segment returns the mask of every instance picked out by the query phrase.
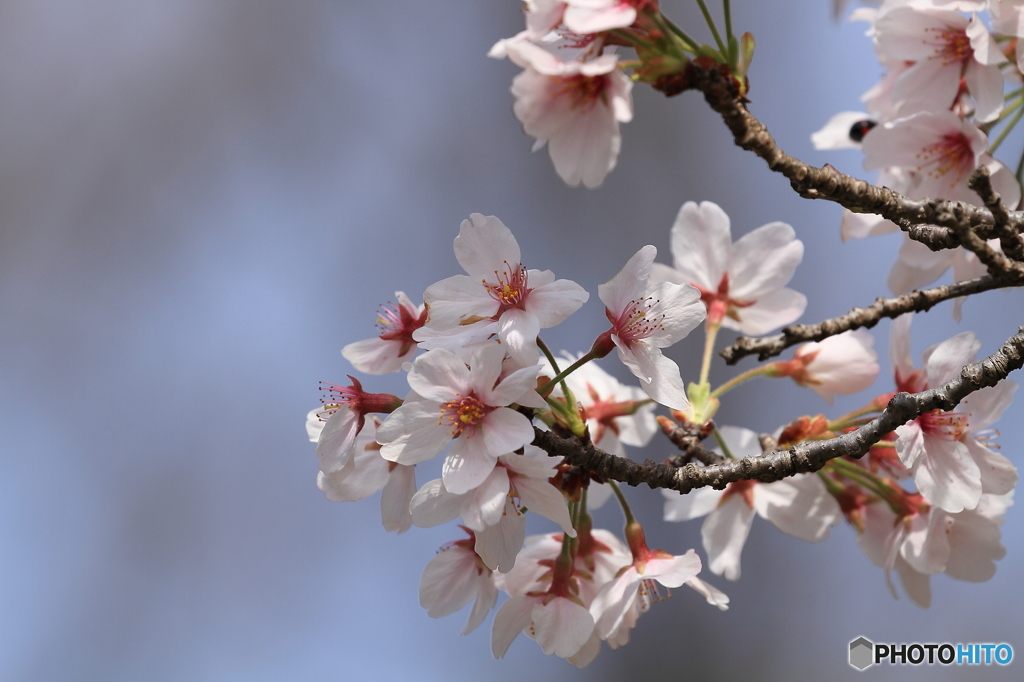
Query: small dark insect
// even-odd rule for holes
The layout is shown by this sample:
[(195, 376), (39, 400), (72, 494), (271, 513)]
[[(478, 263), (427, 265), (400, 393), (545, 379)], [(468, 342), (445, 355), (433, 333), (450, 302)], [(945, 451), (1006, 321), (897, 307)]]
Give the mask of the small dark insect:
[(861, 142), (866, 134), (877, 125), (875, 121), (869, 120), (862, 120), (854, 123), (851, 127), (849, 133), (850, 139), (856, 142)]

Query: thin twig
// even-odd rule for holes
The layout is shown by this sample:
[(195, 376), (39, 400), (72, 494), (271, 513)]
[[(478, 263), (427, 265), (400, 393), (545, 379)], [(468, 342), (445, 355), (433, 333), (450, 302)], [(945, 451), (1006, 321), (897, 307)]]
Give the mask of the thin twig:
[(1021, 237), (1010, 225), (1011, 217), (999, 194), (994, 191), (991, 183), (990, 170), (985, 166), (980, 166), (972, 175), (968, 183), (969, 187), (977, 193), (992, 213), (995, 223), (995, 231), (998, 236), (1003, 253), (1008, 257), (1020, 262), (1024, 260), (1024, 244)]
[(989, 275), (953, 284), (918, 290), (893, 298), (877, 298), (874, 304), (865, 308), (855, 307), (846, 314), (811, 325), (790, 325), (782, 329), (780, 333), (757, 339), (741, 336), (730, 346), (718, 353), (730, 366), (747, 356), (757, 354), (760, 361), (779, 355), (786, 349), (799, 343), (822, 340), (849, 330), (874, 327), (882, 318), (894, 318), (906, 313), (926, 311), (942, 301), (996, 289), (1024, 285), (1024, 281), (1015, 282)]

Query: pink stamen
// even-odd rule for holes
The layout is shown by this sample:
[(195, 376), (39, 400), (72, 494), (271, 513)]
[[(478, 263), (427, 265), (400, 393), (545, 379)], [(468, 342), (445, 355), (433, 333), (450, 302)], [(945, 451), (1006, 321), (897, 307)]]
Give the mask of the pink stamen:
[(918, 422), (924, 432), (940, 439), (950, 441), (958, 441), (967, 430), (969, 421), (969, 414), (958, 412), (945, 412), (941, 410), (934, 410), (918, 417)]
[(950, 174), (949, 187), (955, 187), (967, 173), (973, 170), (975, 165), (974, 153), (969, 139), (961, 132), (947, 133), (938, 141), (923, 148), (916, 156), (918, 160), (917, 170), (927, 175), (937, 179)]
[(501, 272), (494, 270), (496, 284), (483, 282), (489, 293), (500, 305), (497, 316), (509, 309), (516, 308), (522, 308), (528, 295), (531, 290), (528, 286), (528, 273), (526, 268), (518, 263), (513, 266), (504, 260), (505, 270)]

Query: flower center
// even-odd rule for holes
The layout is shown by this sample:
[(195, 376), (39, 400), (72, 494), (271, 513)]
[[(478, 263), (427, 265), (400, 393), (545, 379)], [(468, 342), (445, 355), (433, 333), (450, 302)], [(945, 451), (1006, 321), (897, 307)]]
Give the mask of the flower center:
[(644, 297), (630, 302), (618, 319), (614, 321), (615, 329), (614, 333), (624, 342), (628, 344), (648, 337), (657, 330), (663, 328), (664, 315), (650, 315), (651, 308), (661, 300), (650, 297)]
[(325, 421), (339, 409), (344, 406), (358, 409), (361, 392), (361, 386), (343, 386), (321, 381), (320, 386), (322, 395), (321, 400), (324, 408), (316, 414), (321, 421)]
[(965, 29), (956, 29), (948, 27), (942, 28), (929, 28), (925, 30), (929, 35), (924, 41), (934, 47), (934, 59), (939, 59), (944, 66), (962, 62), (973, 55), (973, 51)]
[(388, 303), (380, 306), (376, 323), (378, 330), (378, 335), (380, 339), (389, 341), (393, 340), (402, 342), (402, 355), (412, 346), (416, 343), (412, 336), (415, 331), (424, 325), (427, 315), (426, 310), (419, 314), (402, 305)]
[(974, 153), (968, 138), (962, 132), (953, 132), (945, 135), (938, 141), (924, 147), (916, 156), (918, 160), (917, 170), (937, 179), (948, 174), (952, 174), (949, 185), (951, 188), (957, 185), (964, 176), (974, 168)]
[(498, 315), (511, 308), (522, 308), (530, 291), (528, 284), (528, 273), (525, 267), (518, 263), (511, 267), (507, 261), (503, 261), (505, 265), (505, 270), (501, 272), (494, 270), (496, 283), (483, 282), (492, 298), (498, 301), (500, 305)]
[(593, 76), (577, 75), (556, 78), (559, 82), (556, 90), (553, 94), (557, 97), (561, 96), (570, 99), (572, 109), (591, 109), (598, 100), (602, 99), (607, 85), (607, 79), (605, 75)]
[(934, 410), (918, 417), (919, 424), (924, 432), (940, 439), (950, 441), (958, 441), (967, 430), (969, 423), (969, 414), (958, 412), (945, 412), (941, 410)]
[(465, 430), (470, 430), (472, 436), (472, 430), (493, 408), (482, 403), (475, 397), (471, 395), (452, 400), (441, 404), (439, 425), (444, 425), (446, 420), (452, 429), (452, 438), (460, 437)]

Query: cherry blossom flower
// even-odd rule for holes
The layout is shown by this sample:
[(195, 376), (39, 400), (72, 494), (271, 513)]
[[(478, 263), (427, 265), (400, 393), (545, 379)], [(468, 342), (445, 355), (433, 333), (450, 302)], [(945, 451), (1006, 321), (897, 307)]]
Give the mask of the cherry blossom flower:
[[(380, 420), (374, 416), (366, 420), (366, 425), (356, 438), (351, 459), (343, 468), (327, 473), (318, 471), (317, 486), (331, 502), (359, 501), (378, 491), (383, 490), (380, 501), (382, 524), (388, 532), (402, 533), (411, 527), (413, 520), (410, 510), (410, 502), (416, 490), (415, 466), (405, 466), (384, 460), (380, 454), (380, 446), (375, 439)], [(322, 431), (324, 422), (316, 418), (307, 422), (312, 440), (318, 437), (317, 424)]]
[(428, 610), (428, 616), (435, 618), (443, 617), (461, 609), (473, 600), (474, 604), (462, 635), (468, 634), (478, 627), (496, 603), (497, 591), (491, 569), (487, 567), (473, 549), (474, 541), (472, 536), (467, 540), (456, 541), (448, 544), (427, 564), (422, 575), (419, 590), (420, 605)]
[(522, 265), (520, 248), (510, 230), (496, 217), (472, 214), (470, 219), (462, 222), (454, 247), (456, 258), (469, 275), (457, 275), (431, 285), (424, 293), (428, 314), (426, 326), (436, 330), (457, 330), (461, 327), (486, 320), (496, 321), (496, 328), (478, 328), (473, 331), (475, 341), (484, 333), (496, 332), (510, 354), (523, 365), (535, 364), (539, 354), (536, 343), (539, 330), (559, 324), (586, 302), (590, 295), (573, 281), (556, 279), (551, 271), (528, 270)]
[[(525, 613), (532, 603), (553, 599), (555, 595), (566, 595), (572, 603), (587, 608), (604, 587), (632, 561), (630, 552), (614, 535), (605, 530), (592, 529), (589, 514), (580, 521), (575, 556), (569, 564), (561, 533), (527, 538), (517, 566), (506, 574), (495, 576), (498, 587), (508, 592), (511, 598), (503, 607), (509, 610), (504, 614), (496, 615), (492, 640), (492, 647), (496, 657), (500, 657), (521, 630), (529, 636), (542, 642), (538, 632), (526, 622), (534, 615), (531, 608), (529, 614)], [(566, 656), (567, 660), (580, 668), (586, 667), (600, 651), (600, 639), (594, 631), (592, 616), (584, 617), (578, 610), (565, 607), (578, 620), (573, 647), (582, 642), (576, 651)], [(584, 630), (590, 633), (583, 642)], [(499, 624), (499, 615), (506, 619)]]
[(414, 496), (409, 505), (415, 525), (423, 527), (432, 527), (452, 520), (460, 515), (467, 528), (477, 532), (478, 552), (489, 568), (506, 572), (513, 567), (525, 534), (525, 520), (517, 498), (522, 506), (558, 523), (566, 534), (576, 537), (563, 495), (547, 480), (555, 474), (556, 460), (538, 448), (528, 445), (524, 455), (509, 454), (499, 457), (497, 464), (481, 485), (465, 493), (455, 494), (448, 492), (441, 479), (428, 482)]
[(618, 28), (628, 28), (636, 21), (638, 10), (642, 11), (650, 7), (657, 11), (657, 0), (566, 0), (567, 6), (564, 15), (564, 23), (569, 30), (581, 34), (597, 33)]
[(700, 299), (700, 292), (693, 286), (665, 281), (647, 286), (657, 249), (649, 244), (635, 254), (612, 280), (599, 286), (599, 297), (606, 306), (606, 314), (613, 327), (595, 342), (595, 349), (606, 354), (614, 346), (620, 359), (640, 381), (644, 392), (654, 400), (673, 409), (685, 410), (689, 406), (677, 364), (663, 355), (661, 349), (671, 345), (682, 339), (706, 317), (706, 310)]
[(412, 334), (423, 325), (426, 319), (426, 312), (424, 306), (415, 306), (404, 292), (399, 291), (395, 293), (398, 301), (397, 305), (382, 305), (377, 320), (379, 331), (378, 337), (364, 340), (349, 344), (342, 349), (342, 354), (358, 370), (367, 374), (380, 375), (398, 371), (404, 362), (409, 361), (416, 352), (416, 344)]
[[(989, 7), (992, 17), (992, 26), (994, 31), (1020, 39), (1024, 37), (1024, 3), (1020, 0), (994, 0)], [(1024, 41), (1016, 40), (1016, 63), (1019, 70), (1024, 71)]]
[(979, 123), (994, 120), (1003, 109), (1003, 81), (999, 66), (1006, 60), (981, 20), (975, 15), (969, 20), (957, 11), (918, 7), (907, 5), (881, 13), (874, 25), (874, 40), (878, 51), (890, 58), (913, 62), (893, 84), (892, 97), (897, 104), (899, 113), (904, 115), (922, 111), (945, 111), (951, 108), (959, 96), (962, 78), (975, 101), (975, 118)]
[[(412, 500), (413, 521), (420, 526), (429, 527), (450, 521), (460, 515), (466, 526), (473, 530), (480, 530), (497, 523), (505, 516), (505, 498), (519, 500), (522, 506), (558, 523), (570, 537), (575, 537), (564, 499), (558, 489), (547, 480), (556, 474), (555, 467), (561, 460), (550, 457), (536, 445), (526, 445), (523, 455), (510, 454), (501, 456), (496, 466), (479, 485), (462, 494), (449, 493), (441, 479), (432, 480), (424, 485)], [(522, 512), (515, 506), (515, 516), (521, 516)]]
[(674, 268), (655, 263), (651, 271), (651, 283), (670, 282), (693, 285), (697, 288), (708, 311), (708, 324), (718, 324), (751, 335), (759, 335), (796, 320), (806, 308), (806, 296), (784, 286), (791, 278), (803, 255), (803, 245), (789, 225), (780, 222), (768, 223), (732, 243), (729, 218), (719, 206), (711, 202), (687, 202), (681, 207), (671, 231), (671, 240)]
[[(654, 414), (655, 406), (639, 387), (624, 385), (593, 362), (588, 362), (567, 376), (565, 381), (582, 409), (591, 437), (596, 446), (605, 451), (620, 456), (627, 456), (624, 446), (645, 447), (658, 429)], [(563, 352), (564, 367), (576, 362), (580, 357)], [(550, 376), (555, 376), (554, 370), (547, 365), (544, 371)], [(557, 385), (551, 395), (561, 396), (561, 388)], [(597, 507), (591, 499), (588, 503), (593, 508)]]
[(988, 141), (984, 133), (970, 122), (962, 119), (948, 111), (920, 112), (907, 117), (885, 122), (875, 127), (863, 140), (864, 168), (870, 171), (894, 166), (915, 171), (916, 183), (908, 190), (911, 198), (936, 198), (967, 201), (981, 205), (980, 197), (966, 186), (972, 172), (980, 165), (985, 164), (992, 172), (994, 189), (999, 192), (1008, 206), (1015, 206), (1020, 199), (1020, 189), (1011, 173), (995, 178), (1000, 164), (986, 154)]
[(536, 139), (534, 151), (547, 144), (550, 157), (560, 177), (570, 186), (575, 187), (582, 183), (590, 189), (598, 187), (616, 164), (621, 144), (620, 123), (632, 121), (633, 109), (631, 96), (632, 82), (618, 67), (618, 57), (614, 54), (604, 54), (588, 61), (574, 60), (566, 62), (540, 47), (526, 40), (509, 40), (504, 42), (504, 50), (510, 59), (525, 70), (513, 80), (511, 91), (515, 98), (513, 110), (525, 133)]
[[(712, 572), (733, 581), (740, 578), (740, 557), (755, 513), (771, 522), (784, 532), (809, 542), (818, 542), (828, 536), (830, 527), (840, 522), (842, 513), (834, 498), (828, 493), (821, 480), (815, 474), (801, 474), (783, 480), (765, 484), (747, 480), (730, 483), (724, 490), (701, 488), (684, 495), (668, 490), (662, 491), (665, 498), (664, 517), (665, 521), (685, 521), (707, 515), (701, 530), (704, 549), (708, 553), (709, 567)], [(745, 428), (724, 426), (719, 429), (731, 453), (739, 458), (761, 455), (757, 434)]]
[[(1017, 482), (1016, 468), (1003, 456), (982, 444), (988, 440), (985, 429), (997, 420), (1009, 405), (1017, 386), (1016, 382), (1002, 380), (995, 386), (982, 389), (968, 396), (955, 411), (933, 410), (896, 429), (896, 451), (904, 465), (911, 470), (918, 490), (930, 504), (951, 513), (974, 509), (984, 493), (1000, 495), (1011, 491)], [(964, 332), (926, 350), (924, 354), (924, 389), (941, 386), (959, 374), (963, 366), (973, 361), (981, 344), (972, 332)], [(901, 356), (909, 351), (909, 321), (908, 315), (893, 325), (894, 344), (901, 348)], [(897, 366), (898, 381), (907, 374), (909, 361), (904, 355)]]
[(662, 550), (651, 550), (647, 546), (641, 526), (635, 522), (627, 525), (626, 534), (632, 554), (632, 562), (601, 590), (590, 606), (599, 637), (617, 645), (624, 643), (623, 637), (628, 638), (628, 630), (633, 627), (640, 612), (645, 611), (658, 594), (655, 582), (667, 588), (677, 588), (695, 578), (702, 568), (700, 559), (692, 549), (682, 555), (674, 556)]
[(807, 343), (798, 347), (792, 360), (774, 363), (774, 376), (789, 376), (797, 383), (812, 389), (828, 402), (833, 403), (835, 394), (847, 395), (864, 390), (872, 384), (880, 371), (876, 352), (872, 349), (874, 338), (867, 330), (859, 329), (841, 333), (818, 342)]
[(927, 608), (931, 601), (930, 576), (942, 572), (958, 580), (981, 582), (989, 580), (996, 572), (996, 562), (1005, 556), (1005, 549), (1000, 542), (1002, 517), (1012, 502), (1012, 492), (1005, 495), (983, 495), (975, 509), (952, 514), (930, 505), (919, 494), (905, 493), (899, 504), (899, 515), (885, 501), (865, 505), (863, 510), (864, 528), (858, 535), (858, 544), (871, 561), (885, 569), (886, 582), (894, 598), (899, 597), (890, 574), (895, 569), (908, 596), (918, 605)]
[(390, 413), (401, 405), (402, 400), (391, 394), (373, 394), (364, 392), (360, 382), (349, 375), (352, 385), (344, 386), (321, 382), (324, 395), (321, 408), (310, 411), (307, 415), (307, 436), (318, 443), (316, 453), (320, 461), (321, 472), (329, 473), (341, 470), (350, 464), (356, 441), (366, 422), (366, 415), (372, 413)]
[(442, 477), (448, 492), (463, 493), (479, 485), (491, 472), (499, 456), (514, 451), (533, 440), (533, 428), (528, 418), (507, 406), (513, 403), (539, 407), (542, 401), (533, 388), (538, 367), (523, 368), (499, 380), (506, 348), (496, 343), (476, 351), (469, 368), (455, 353), (441, 349), (433, 350), (418, 357), (408, 375), (409, 384), (413, 389), (403, 405), (390, 415), (378, 430), (377, 439), (382, 445), (381, 454), (387, 460), (406, 465), (416, 464), (438, 455), (454, 440), (442, 470)]

